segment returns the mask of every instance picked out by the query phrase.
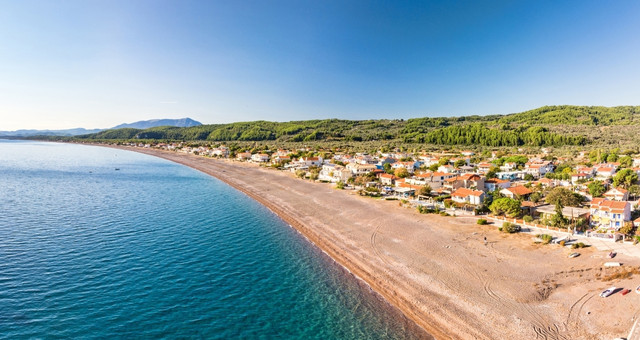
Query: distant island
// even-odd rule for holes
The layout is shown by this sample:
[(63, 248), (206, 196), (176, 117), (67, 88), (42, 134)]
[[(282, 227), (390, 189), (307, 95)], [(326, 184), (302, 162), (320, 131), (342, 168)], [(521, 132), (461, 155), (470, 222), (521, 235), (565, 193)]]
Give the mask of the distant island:
[(377, 145), (388, 144), (393, 146), (420, 145), (484, 147), (505, 147), (522, 146), (541, 147), (582, 146), (587, 144), (601, 146), (631, 147), (638, 144), (640, 137), (637, 132), (640, 127), (640, 106), (621, 106), (615, 107), (562, 105), (564, 106), (546, 106), (524, 112), (502, 115), (473, 115), (457, 117), (431, 117), (408, 119), (350, 120), (331, 119), (281, 122), (259, 121), (181, 127), (165, 123), (151, 127), (141, 124), (121, 125), (113, 129), (76, 136), (77, 140), (109, 141), (146, 140), (210, 142), (263, 142), (281, 145), (289, 143), (322, 143), (326, 145), (357, 144), (364, 142)]
[(0, 137), (20, 137), (43, 136), (64, 136), (64, 137), (81, 135), (94, 134), (102, 131), (116, 129), (127, 128), (146, 129), (161, 126), (184, 127), (192, 127), (202, 125), (202, 123), (189, 118), (183, 118), (179, 119), (158, 119), (139, 121), (132, 123), (124, 123), (108, 129), (92, 129), (78, 128), (58, 130), (44, 130), (26, 129), (11, 131), (0, 131)]

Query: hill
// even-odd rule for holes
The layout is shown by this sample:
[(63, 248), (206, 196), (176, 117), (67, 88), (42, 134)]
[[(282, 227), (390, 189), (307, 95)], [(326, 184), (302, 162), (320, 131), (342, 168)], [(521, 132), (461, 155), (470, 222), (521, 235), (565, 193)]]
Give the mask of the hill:
[(146, 129), (161, 126), (188, 127), (203, 125), (199, 122), (189, 118), (184, 118), (180, 119), (157, 119), (142, 121), (138, 121), (133, 123), (129, 123), (121, 124), (110, 129), (131, 128), (142, 129)]
[(191, 127), (157, 127), (146, 129), (113, 130), (108, 132), (78, 136), (82, 139), (137, 139), (203, 141), (267, 141), (290, 142), (333, 141), (397, 141), (405, 143), (423, 143), (439, 145), (523, 146), (549, 146), (582, 145), (596, 141), (606, 143), (610, 142), (602, 132), (609, 128), (618, 132), (616, 143), (625, 142), (618, 139), (620, 131), (631, 131), (622, 135), (632, 141), (640, 124), (640, 106), (601, 107), (581, 106), (547, 106), (525, 112), (503, 115), (448, 117), (429, 117), (404, 120), (340, 120), (336, 119), (278, 122), (261, 121), (206, 125)]

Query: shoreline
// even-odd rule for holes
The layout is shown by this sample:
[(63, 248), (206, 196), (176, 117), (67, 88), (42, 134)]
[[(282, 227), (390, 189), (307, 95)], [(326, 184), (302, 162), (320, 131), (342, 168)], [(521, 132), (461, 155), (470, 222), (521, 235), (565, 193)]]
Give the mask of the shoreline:
[[(168, 151), (98, 145), (148, 154), (190, 167), (218, 179), (262, 204), (277, 215), (347, 271), (360, 280), (390, 305), (434, 338), (491, 339), (505, 337), (565, 339), (594, 339), (606, 334), (619, 336), (631, 327), (626, 321), (604, 329), (609, 317), (595, 325), (588, 325), (588, 318), (574, 312), (574, 305), (582, 303), (579, 310), (601, 301), (584, 296), (597, 294), (599, 287), (610, 283), (593, 283), (585, 289), (579, 289), (586, 281), (582, 277), (597, 266), (598, 260), (591, 259), (578, 268), (564, 258), (554, 263), (548, 261), (558, 257), (559, 250), (524, 250), (512, 258), (525, 263), (505, 263), (503, 258), (508, 258), (514, 244), (531, 248), (531, 244), (515, 237), (513, 241), (496, 232), (493, 227), (484, 228), (471, 223), (424, 215), (384, 202), (358, 197), (318, 184), (292, 178), (289, 174), (225, 160), (218, 160)], [(482, 248), (469, 239), (481, 239), (484, 235), (503, 238)], [(612, 312), (620, 306), (595, 305), (594, 315)], [(309, 198), (307, 194), (315, 190), (322, 191), (321, 196)], [(543, 253), (540, 259), (527, 259), (539, 251)], [(455, 247), (460, 253), (448, 254), (449, 247)], [(631, 315), (636, 314), (633, 306), (625, 306)], [(394, 221), (403, 222), (396, 226), (386, 226)], [(461, 231), (466, 239), (456, 240)], [(571, 266), (571, 271), (560, 271), (565, 266)], [(345, 220), (335, 220), (336, 213)], [(465, 253), (472, 251), (477, 258)], [(314, 202), (300, 202), (301, 198)], [(326, 207), (328, 212), (318, 210)]]

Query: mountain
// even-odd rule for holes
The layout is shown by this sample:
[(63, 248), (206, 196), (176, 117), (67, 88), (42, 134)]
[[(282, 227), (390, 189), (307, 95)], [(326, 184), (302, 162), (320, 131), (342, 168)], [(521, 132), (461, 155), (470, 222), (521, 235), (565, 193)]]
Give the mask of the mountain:
[(203, 124), (199, 122), (188, 118), (183, 118), (181, 119), (158, 119), (142, 121), (126, 124), (121, 124), (112, 128), (113, 129), (125, 128), (146, 129), (161, 126), (188, 127), (199, 126)]
[(75, 129), (55, 130), (35, 130), (27, 129), (12, 131), (0, 131), (0, 137), (19, 137), (42, 136), (73, 136), (80, 135), (98, 133), (104, 129), (95, 129), (73, 128)]
[(146, 129), (161, 126), (186, 127), (191, 127), (203, 125), (199, 122), (186, 117), (181, 119), (159, 119), (140, 121), (128, 124), (122, 124), (109, 129), (89, 129), (79, 128), (59, 130), (37, 130), (29, 129), (10, 131), (0, 131), (0, 137), (21, 137), (44, 136), (63, 136), (63, 137), (93, 134), (108, 130), (127, 128)]

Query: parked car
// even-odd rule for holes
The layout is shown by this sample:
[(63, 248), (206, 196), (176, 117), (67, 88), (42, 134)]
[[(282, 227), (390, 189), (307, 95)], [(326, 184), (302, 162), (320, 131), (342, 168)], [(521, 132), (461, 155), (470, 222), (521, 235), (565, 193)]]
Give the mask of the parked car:
[(607, 289), (600, 293), (600, 297), (605, 298), (613, 294), (614, 292), (617, 288), (615, 286)]
[(574, 252), (568, 255), (570, 256), (567, 257), (571, 258), (574, 258), (580, 256), (580, 253)]

